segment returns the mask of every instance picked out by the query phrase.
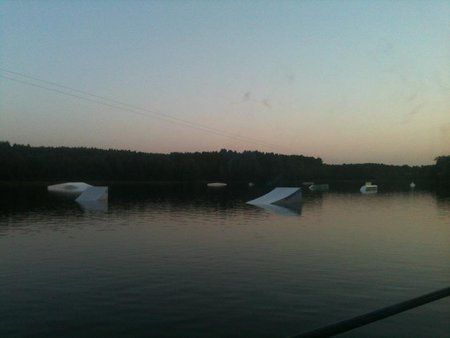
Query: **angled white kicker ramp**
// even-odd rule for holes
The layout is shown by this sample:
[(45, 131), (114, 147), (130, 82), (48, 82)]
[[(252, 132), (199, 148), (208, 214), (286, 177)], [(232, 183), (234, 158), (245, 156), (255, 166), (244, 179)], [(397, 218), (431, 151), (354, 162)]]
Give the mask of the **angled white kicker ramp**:
[(297, 187), (277, 187), (268, 193), (260, 197), (247, 202), (247, 204), (258, 205), (267, 205), (272, 204), (284, 206), (282, 205), (290, 205), (298, 203), (301, 201), (301, 188)]
[(102, 200), (106, 200), (108, 197), (108, 187), (106, 186), (93, 186), (88, 188), (75, 200), (78, 202), (97, 201)]

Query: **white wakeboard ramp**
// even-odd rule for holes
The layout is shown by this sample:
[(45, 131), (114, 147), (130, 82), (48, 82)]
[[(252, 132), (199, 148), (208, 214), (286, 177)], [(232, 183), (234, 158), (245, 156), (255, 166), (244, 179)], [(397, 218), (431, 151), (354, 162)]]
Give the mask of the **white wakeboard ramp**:
[(62, 184), (51, 185), (47, 188), (49, 192), (70, 197), (72, 198), (76, 198), (75, 200), (79, 202), (82, 201), (93, 201), (106, 200), (108, 197), (108, 186), (93, 186), (83, 182), (67, 182)]
[(290, 206), (300, 203), (301, 199), (301, 188), (297, 187), (277, 187), (268, 193), (258, 198), (248, 201), (247, 204), (259, 206), (267, 205)]
[(77, 202), (82, 202), (95, 201), (106, 200), (108, 197), (108, 187), (106, 186), (93, 186), (88, 188), (80, 195), (76, 199)]

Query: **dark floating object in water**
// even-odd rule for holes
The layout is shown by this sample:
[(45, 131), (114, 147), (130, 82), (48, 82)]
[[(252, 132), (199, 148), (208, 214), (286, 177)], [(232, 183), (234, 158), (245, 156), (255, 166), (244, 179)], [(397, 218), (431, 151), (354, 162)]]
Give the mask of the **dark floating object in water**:
[(309, 188), (310, 191), (328, 191), (329, 189), (329, 184), (314, 184), (314, 183), (310, 185)]

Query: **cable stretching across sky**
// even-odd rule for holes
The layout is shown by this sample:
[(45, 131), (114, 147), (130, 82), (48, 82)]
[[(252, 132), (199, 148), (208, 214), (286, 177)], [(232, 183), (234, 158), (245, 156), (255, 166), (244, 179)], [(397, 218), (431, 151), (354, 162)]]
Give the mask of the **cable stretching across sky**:
[[(131, 113), (149, 118), (153, 118), (170, 123), (190, 128), (204, 132), (224, 137), (249, 143), (274, 148), (272, 147), (293, 151), (286, 147), (277, 144), (269, 143), (253, 138), (238, 135), (219, 129), (175, 117), (156, 111), (142, 108), (110, 98), (98, 95), (50, 81), (44, 80), (24, 74), (6, 69), (0, 68), (0, 72), (10, 74), (10, 76), (0, 75), (0, 77), (8, 80), (54, 92), (59, 94), (68, 96), (94, 103), (118, 109), (122, 111)], [(19, 76), (23, 78), (43, 84), (38, 84), (21, 79), (16, 78), (11, 76)], [(59, 89), (49, 87), (50, 85)]]

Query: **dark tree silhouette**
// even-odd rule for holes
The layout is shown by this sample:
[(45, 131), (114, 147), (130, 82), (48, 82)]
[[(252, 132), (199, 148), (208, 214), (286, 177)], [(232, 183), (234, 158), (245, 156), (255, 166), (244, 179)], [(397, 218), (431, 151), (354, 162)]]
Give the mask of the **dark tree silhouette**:
[(286, 155), (253, 151), (245, 151), (241, 153), (224, 149), (214, 152), (176, 153), (164, 154), (146, 153), (122, 150), (86, 148), (52, 147), (32, 147), (28, 145), (12, 145), (8, 142), (0, 142), (0, 181), (111, 181), (118, 180), (141, 181), (225, 181), (260, 182), (276, 184), (286, 184), (290, 182), (332, 180), (371, 180), (410, 180), (427, 179), (450, 180), (450, 156), (438, 156), (435, 166), (399, 166), (379, 164), (356, 164), (330, 165), (324, 164), (320, 158), (308, 157), (300, 155)]

